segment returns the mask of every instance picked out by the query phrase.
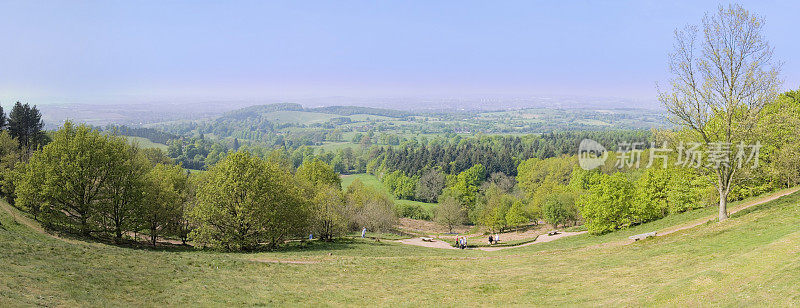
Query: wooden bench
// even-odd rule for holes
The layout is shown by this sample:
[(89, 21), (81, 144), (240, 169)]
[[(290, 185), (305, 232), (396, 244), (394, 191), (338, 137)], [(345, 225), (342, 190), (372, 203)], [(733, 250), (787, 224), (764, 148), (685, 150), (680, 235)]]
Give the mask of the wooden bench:
[(429, 237), (421, 237), (421, 240), (425, 242), (434, 242), (434, 239)]
[(636, 241), (656, 236), (656, 232), (654, 231), (655, 232), (650, 232), (636, 235), (630, 236), (629, 239)]

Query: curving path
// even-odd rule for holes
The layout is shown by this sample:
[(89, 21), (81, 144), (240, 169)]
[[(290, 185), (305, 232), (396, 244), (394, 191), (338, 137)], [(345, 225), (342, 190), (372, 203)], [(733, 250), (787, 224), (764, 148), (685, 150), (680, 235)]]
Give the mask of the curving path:
[[(729, 214), (730, 215), (755, 206), (763, 204), (794, 193), (800, 190), (800, 186), (788, 189), (782, 190), (775, 193), (746, 202), (734, 208), (730, 209)], [(485, 251), (497, 251), (506, 249), (522, 247), (552, 241), (564, 237), (578, 235), (586, 233), (585, 230), (580, 232), (564, 232), (551, 236), (544, 234), (540, 235), (535, 241), (517, 246), (495, 247), (480, 247), (475, 249)], [(670, 227), (657, 232), (655, 236), (663, 236), (689, 229), (702, 225), (718, 217), (714, 215), (692, 221), (688, 223)], [(432, 242), (426, 242), (419, 238), (414, 238), (396, 241), (405, 244), (426, 247), (445, 249), (458, 249), (445, 242), (436, 239)], [(594, 248), (616, 246), (624, 246), (636, 242), (633, 240), (623, 240), (621, 241), (609, 242), (585, 248)]]
[[(552, 241), (564, 237), (572, 236), (586, 233), (586, 231), (581, 231), (579, 232), (564, 232), (554, 235), (543, 234), (538, 236), (535, 241), (519, 245), (513, 246), (491, 247), (486, 247), (470, 248), (475, 250), (490, 251), (497, 251), (506, 249), (522, 247)], [(445, 249), (459, 249), (452, 246), (447, 242), (436, 239), (432, 242), (423, 241), (421, 237), (401, 240), (396, 241), (405, 244), (425, 247)]]
[[(792, 194), (800, 190), (800, 186), (788, 189), (782, 190), (767, 196), (751, 200), (729, 211), (729, 217), (735, 213), (764, 203), (772, 201), (784, 196)], [(709, 221), (717, 219), (719, 215), (714, 215), (693, 221), (687, 224), (671, 227), (664, 230), (657, 232), (656, 236), (663, 236), (687, 229), (693, 228), (706, 223)]]

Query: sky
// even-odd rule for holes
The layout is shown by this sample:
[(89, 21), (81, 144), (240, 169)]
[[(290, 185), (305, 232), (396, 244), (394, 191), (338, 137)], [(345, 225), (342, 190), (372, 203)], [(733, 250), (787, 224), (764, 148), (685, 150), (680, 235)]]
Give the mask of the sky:
[[(699, 23), (704, 13), (714, 11), (721, 1), (308, 1), (0, 1), (0, 101), (4, 106), (17, 99), (37, 104), (64, 103), (112, 103), (223, 100), (283, 101), (319, 97), (421, 97), (451, 99), (471, 98), (575, 96), (612, 97), (640, 100), (656, 100), (656, 83), (668, 80), (667, 55), (672, 48), (674, 29)], [(747, 1), (739, 3), (749, 10), (766, 18), (765, 34), (783, 65), (784, 88), (800, 88), (800, 42), (797, 38), (799, 1)]]

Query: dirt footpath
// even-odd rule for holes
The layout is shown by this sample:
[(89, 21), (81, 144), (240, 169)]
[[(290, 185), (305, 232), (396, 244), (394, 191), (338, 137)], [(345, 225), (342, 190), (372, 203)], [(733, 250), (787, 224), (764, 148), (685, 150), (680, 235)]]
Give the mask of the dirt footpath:
[(423, 241), (422, 238), (412, 238), (410, 239), (405, 239), (397, 241), (398, 242), (405, 244), (418, 246), (435, 248), (448, 249), (459, 249), (452, 246), (448, 243), (442, 240), (434, 238), (432, 242)]
[(586, 233), (586, 231), (582, 231), (578, 232), (563, 232), (553, 235), (543, 234), (537, 237), (535, 241), (516, 246), (494, 247), (479, 247), (478, 250), (489, 251), (495, 251), (513, 248), (528, 246), (536, 244), (548, 242), (564, 237), (578, 235)]
[[(800, 187), (796, 187), (794, 188), (788, 189), (777, 193), (750, 201), (739, 206), (734, 209), (729, 209), (729, 217), (735, 213), (764, 203), (772, 201), (784, 196), (789, 195), (798, 191)], [(658, 231), (656, 236), (662, 236), (699, 226), (708, 222), (708, 221), (717, 219), (719, 215), (715, 215), (691, 222), (691, 223), (667, 229), (663, 231)]]
[[(516, 246), (492, 247), (487, 247), (469, 248), (484, 251), (496, 251), (526, 246), (548, 242), (564, 237), (572, 236), (586, 233), (586, 231), (579, 232), (563, 232), (552, 236), (545, 234), (540, 235), (535, 241)], [(445, 249), (459, 249), (452, 246), (448, 243), (439, 239), (434, 238), (432, 242), (423, 241), (422, 238), (414, 238), (410, 239), (398, 240), (397, 242), (405, 244), (425, 247)]]

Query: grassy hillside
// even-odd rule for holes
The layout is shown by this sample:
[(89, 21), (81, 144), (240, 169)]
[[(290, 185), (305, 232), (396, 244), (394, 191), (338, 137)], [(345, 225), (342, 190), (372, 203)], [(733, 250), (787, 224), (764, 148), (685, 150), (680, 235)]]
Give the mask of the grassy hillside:
[(448, 250), (410, 246), (384, 241), (343, 240), (330, 244), (316, 242), (275, 252), (240, 254), (198, 251), (129, 249), (94, 243), (68, 242), (37, 232), (13, 219), (6, 204), (0, 211), (0, 305), (139, 306), (200, 304), (205, 305), (306, 305), (324, 303), (334, 305), (440, 305), (443, 297), (452, 305), (599, 305), (604, 304), (633, 306), (645, 304), (686, 305), (760, 305), (789, 306), (800, 301), (796, 286), (800, 283), (800, 194), (794, 194), (736, 214), (723, 224), (710, 223), (666, 236), (625, 245), (620, 240), (631, 234), (659, 229), (691, 221), (713, 212), (709, 209), (686, 213), (624, 231), (598, 237), (582, 235), (525, 247), (493, 252)]

